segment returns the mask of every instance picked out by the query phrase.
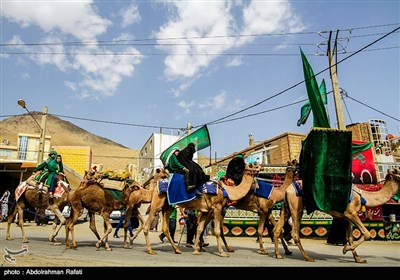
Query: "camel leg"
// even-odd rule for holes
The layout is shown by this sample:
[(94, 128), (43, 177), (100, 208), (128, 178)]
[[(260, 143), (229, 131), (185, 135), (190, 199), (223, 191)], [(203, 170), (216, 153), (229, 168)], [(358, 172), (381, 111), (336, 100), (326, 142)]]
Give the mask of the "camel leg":
[(94, 234), (99, 241), (101, 239), (99, 233), (98, 233), (95, 221), (95, 213), (89, 212), (89, 218), (90, 222), (89, 223), (89, 227)]
[[(216, 205), (214, 211), (214, 221), (215, 225), (214, 229), (216, 237), (219, 254), (219, 256), (224, 257), (228, 257), (230, 256), (226, 253), (224, 251), (221, 244), (221, 231), (223, 218), (222, 213), (222, 205)], [(203, 225), (204, 227), (204, 222)]]
[[(71, 208), (70, 216), (65, 227), (66, 231), (66, 249), (76, 249), (77, 247), (77, 243), (75, 237), (74, 231), (74, 227), (79, 216), (79, 211), (75, 211), (73, 210), (75, 209)], [(69, 241), (69, 232), (71, 235), (71, 244)]]
[(151, 247), (149, 236), (149, 232), (150, 226), (155, 218), (156, 213), (156, 209), (151, 206), (150, 211), (148, 215), (148, 217), (144, 225), (143, 232), (145, 237), (146, 245), (146, 249), (148, 254), (155, 255), (157, 254)]
[(17, 206), (18, 210), (18, 224), (20, 227), (22, 235), (22, 243), (29, 243), (29, 241), (26, 235), (24, 227), (23, 210), (22, 208)]
[(204, 215), (204, 213), (201, 214), (200, 220), (197, 226), (196, 232), (195, 239), (193, 247), (194, 248), (193, 255), (201, 255), (201, 251), (200, 240), (205, 227), (205, 220), (207, 219), (207, 215)]
[(108, 251), (112, 251), (112, 249), (109, 244), (108, 240), (108, 236), (112, 231), (112, 226), (109, 220), (109, 213), (103, 213), (102, 215), (103, 219), (104, 229), (104, 235), (101, 239), (97, 241), (96, 245), (95, 245), (98, 250), (101, 246), (103, 243), (105, 246), (105, 250)]
[[(273, 232), (274, 236), (274, 254), (275, 258), (280, 259), (284, 259), (284, 257), (280, 254), (278, 246), (278, 240), (282, 235), (283, 226), (285, 222), (289, 219), (290, 214), (285, 207), (285, 205), (283, 205), (278, 222), (276, 222)], [(292, 229), (292, 233), (293, 235), (293, 231)]]
[[(364, 240), (369, 240), (371, 236), (369, 231), (368, 230), (361, 221), (358, 216), (357, 213), (348, 213), (347, 210), (344, 214), (349, 220), (346, 229), (346, 233), (347, 239), (349, 244), (344, 246), (343, 250), (343, 254), (347, 254), (347, 251), (351, 250), (354, 258), (355, 262), (360, 263), (366, 263), (367, 261), (358, 256), (358, 255), (355, 250), (360, 244), (364, 242)], [(352, 229), (352, 223), (354, 223), (356, 227), (360, 230), (361, 234), (361, 236), (358, 240), (353, 242)]]
[(272, 223), (275, 224), (275, 222), (272, 217), (272, 216), (269, 215), (269, 213), (260, 213), (259, 220), (260, 221), (258, 227), (257, 231), (258, 235), (259, 245), (259, 249), (258, 253), (264, 255), (268, 255), (268, 253), (265, 249), (263, 245), (263, 241), (262, 238), (264, 230), (265, 224), (266, 219), (267, 215)]
[(300, 197), (296, 196), (294, 189), (289, 189), (286, 193), (287, 199), (292, 217), (293, 222), (292, 231), (292, 237), (295, 243), (298, 247), (304, 259), (309, 262), (314, 262), (315, 260), (307, 254), (302, 245), (300, 239), (300, 223), (302, 216), (304, 207), (302, 197)]
[(131, 206), (128, 206), (126, 210), (126, 212), (123, 226), (124, 232), (123, 248), (127, 249), (131, 249), (132, 248), (131, 243), (129, 240), (128, 234), (128, 230), (131, 217), (132, 211), (133, 210)]
[(56, 208), (52, 209), (55, 214), (58, 218), (59, 220), (59, 224), (57, 224), (55, 220), (53, 223), (52, 228), (52, 233), (48, 238), (51, 243), (52, 241), (54, 245), (61, 245), (61, 242), (56, 241), (56, 237), (62, 226), (65, 224), (66, 220), (65, 218), (57, 206)]
[(224, 234), (223, 227), (223, 220), (219, 223), (221, 224), (221, 228), (220, 235), (221, 233), (221, 238), (228, 253), (229, 252), (235, 252), (235, 250), (230, 247), (227, 242)]
[(175, 243), (174, 243), (169, 231), (169, 222), (170, 218), (169, 217), (174, 208), (170, 207), (169, 205), (167, 210), (164, 210), (163, 208), (163, 213), (162, 232), (163, 232), (170, 243), (173, 249), (176, 254), (181, 254), (182, 252)]
[(143, 228), (145, 221), (143, 217), (137, 209), (136, 209), (135, 213), (137, 218), (138, 218), (139, 222), (139, 226), (135, 233), (134, 232), (134, 236), (130, 238), (130, 244), (132, 245), (134, 240), (136, 239), (139, 234), (143, 229)]
[(15, 203), (11, 211), (10, 210), (10, 214), (7, 219), (7, 227), (6, 236), (6, 240), (13, 240), (10, 233), (11, 228), (11, 224), (12, 224), (15, 218), (16, 214), (18, 210), (16, 204), (17, 203)]

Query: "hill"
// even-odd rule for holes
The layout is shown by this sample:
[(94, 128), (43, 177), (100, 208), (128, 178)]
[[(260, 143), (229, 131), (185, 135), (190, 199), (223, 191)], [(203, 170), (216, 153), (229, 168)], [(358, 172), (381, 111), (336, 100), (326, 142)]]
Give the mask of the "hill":
[[(69, 122), (52, 115), (48, 115), (47, 120), (46, 135), (51, 135), (51, 146), (90, 146), (92, 151), (92, 163), (97, 163), (102, 164), (105, 168), (116, 169), (123, 169), (131, 162), (138, 166), (138, 160), (139, 150), (134, 150), (112, 141), (106, 138), (95, 135)], [(29, 114), (24, 114), (5, 119), (0, 122), (0, 129), (1, 141), (7, 140), (10, 145), (17, 146), (18, 137), (18, 133), (38, 134), (39, 130), (37, 125)], [(39, 124), (41, 123), (42, 112), (31, 112)]]

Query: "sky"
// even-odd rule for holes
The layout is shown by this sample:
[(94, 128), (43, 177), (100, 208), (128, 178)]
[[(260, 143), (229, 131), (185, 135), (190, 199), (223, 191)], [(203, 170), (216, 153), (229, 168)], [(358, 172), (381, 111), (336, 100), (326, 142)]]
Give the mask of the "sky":
[(41, 111), (47, 105), (48, 112), (93, 133), (133, 149), (141, 149), (153, 132), (185, 136), (188, 123), (193, 131), (207, 124), (212, 146), (199, 153), (219, 158), (248, 147), (250, 133), (257, 143), (287, 132), (308, 133), (314, 124), (312, 114), (304, 125), (297, 126), (301, 108), (307, 99), (300, 49), (304, 52), (320, 84), (325, 79), (328, 95), (327, 111), (332, 129), (338, 127), (327, 53), (328, 45), (333, 50), (336, 42), (336, 53), (338, 85), (342, 91), (342, 106), (346, 125), (377, 119), (386, 121), (389, 133), (400, 135), (400, 4), (399, 0), (353, 1), (194, 1), (58, 1), (21, 1), (1, 0), (1, 23), (0, 68), (1, 72), (0, 105), (0, 120), (27, 112), (16, 103), (23, 98), (29, 111)]

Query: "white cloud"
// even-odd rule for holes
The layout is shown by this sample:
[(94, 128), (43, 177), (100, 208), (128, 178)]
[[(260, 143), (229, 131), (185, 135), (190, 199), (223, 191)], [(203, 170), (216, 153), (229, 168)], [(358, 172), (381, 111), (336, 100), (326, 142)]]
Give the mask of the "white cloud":
[[(82, 1), (72, 2), (55, 0), (55, 1), (28, 1), (3, 2), (1, 11), (9, 20), (20, 24), (24, 27), (39, 26), (44, 32), (41, 39), (36, 43), (42, 43), (35, 47), (23, 45), (23, 40), (18, 36), (13, 36), (11, 43), (19, 43), (18, 49), (30, 53), (29, 58), (41, 65), (53, 65), (62, 71), (79, 71), (82, 80), (74, 81), (64, 81), (64, 85), (71, 90), (81, 98), (113, 96), (124, 77), (130, 77), (133, 73), (136, 65), (140, 64), (144, 57), (137, 49), (130, 47), (120, 48), (116, 51), (110, 48), (96, 46), (96, 37), (106, 32), (112, 22), (97, 14), (97, 10), (92, 1)], [(125, 11), (123, 18), (125, 24), (131, 24), (141, 18), (134, 5), (130, 5)], [(95, 44), (73, 45), (64, 44), (71, 35), (85, 42), (92, 42)], [(123, 33), (117, 36), (117, 40), (134, 38), (131, 34)]]
[(1, 10), (2, 15), (15, 22), (20, 23), (23, 27), (27, 27), (31, 25), (37, 25), (46, 32), (56, 32), (60, 31), (64, 33), (69, 34), (81, 40), (94, 40), (98, 35), (103, 34), (112, 23), (108, 20), (99, 16), (92, 1), (77, 1), (71, 2), (60, 0), (44, 1), (27, 0), (23, 1), (10, 1), (2, 2)]
[[(155, 36), (158, 40), (158, 48), (164, 51), (168, 54), (164, 61), (165, 67), (164, 72), (168, 80), (176, 80), (183, 77), (188, 78), (196, 76), (220, 55), (228, 51), (254, 41), (257, 37), (253, 36), (231, 37), (242, 34), (253, 35), (257, 34), (279, 32), (295, 32), (304, 29), (303, 24), (294, 14), (293, 9), (288, 1), (252, 1), (246, 2), (225, 0), (227, 1), (209, 1), (205, 2), (185, 1), (169, 2), (170, 7), (173, 11), (168, 21), (158, 31)], [(238, 66), (243, 62), (237, 57), (227, 62), (226, 67)]]
[(185, 101), (180, 101), (177, 105), (183, 109), (185, 114), (189, 114), (191, 111), (190, 109), (196, 104), (193, 101), (189, 103), (188, 103)]
[(235, 67), (240, 66), (243, 62), (243, 57), (241, 56), (235, 56), (234, 58), (229, 60), (226, 64), (226, 66), (231, 67)]
[[(216, 58), (215, 54), (220, 54), (231, 46), (235, 41), (228, 37), (217, 38), (216, 36), (228, 36), (233, 20), (232, 16), (229, 12), (230, 8), (230, 1), (206, 2), (191, 2), (183, 1), (181, 2), (172, 2), (171, 4), (176, 10), (167, 23), (160, 27), (159, 32), (155, 35), (159, 43), (158, 47), (169, 54), (164, 61), (166, 67), (165, 72), (168, 79), (175, 79), (181, 77), (193, 77), (203, 68)], [(202, 37), (215, 37), (213, 38), (202, 39)], [(177, 39), (163, 40), (167, 38), (175, 38)], [(164, 45), (168, 43), (173, 45)]]
[(133, 2), (131, 5), (120, 10), (120, 15), (122, 18), (122, 27), (127, 27), (135, 23), (137, 23), (141, 21), (141, 17), (139, 13), (138, 8)]

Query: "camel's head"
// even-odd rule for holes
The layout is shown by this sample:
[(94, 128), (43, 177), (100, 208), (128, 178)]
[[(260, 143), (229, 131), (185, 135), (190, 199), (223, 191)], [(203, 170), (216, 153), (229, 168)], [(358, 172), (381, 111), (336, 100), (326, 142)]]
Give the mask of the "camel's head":
[(245, 168), (244, 173), (245, 174), (252, 176), (256, 176), (261, 170), (261, 165), (257, 163), (249, 163), (251, 164), (246, 164)]
[(298, 174), (299, 170), (300, 170), (300, 166), (296, 159), (295, 159), (290, 162), (291, 161), (287, 161), (286, 174), (291, 173), (294, 177), (294, 175)]
[(158, 168), (155, 170), (154, 179), (157, 181), (163, 179), (169, 178), (170, 175), (168, 170), (163, 168)]
[(388, 180), (393, 180), (399, 183), (400, 183), (400, 169), (398, 168), (394, 168), (392, 169), (387, 171), (387, 174), (385, 179)]

